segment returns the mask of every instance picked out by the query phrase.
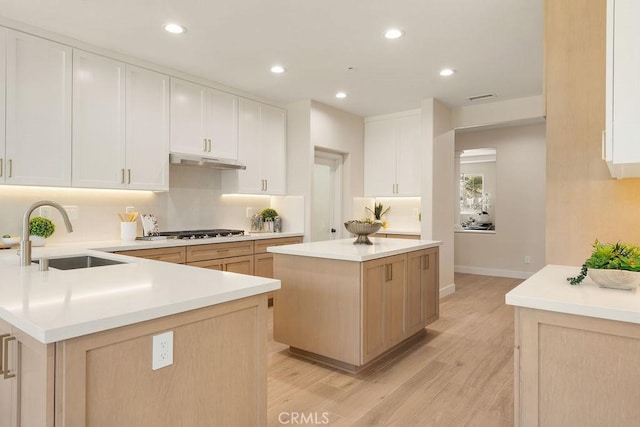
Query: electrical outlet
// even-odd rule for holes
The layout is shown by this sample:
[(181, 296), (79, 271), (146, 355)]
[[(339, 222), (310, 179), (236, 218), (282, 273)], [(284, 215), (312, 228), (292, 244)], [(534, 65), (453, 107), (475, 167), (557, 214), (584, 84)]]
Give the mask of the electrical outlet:
[(169, 331), (158, 335), (153, 335), (152, 356), (152, 370), (156, 370), (173, 364), (173, 331)]
[(39, 209), (39, 216), (46, 218), (51, 219), (51, 207), (49, 206), (41, 206)]
[(127, 206), (125, 209), (125, 213), (131, 213), (135, 211), (135, 207), (131, 206)]
[(79, 217), (79, 210), (78, 206), (63, 206), (70, 220), (77, 220)]
[(246, 218), (251, 218), (253, 215), (254, 209), (250, 207), (247, 207), (246, 210)]
[(530, 264), (531, 262), (531, 257), (529, 256), (525, 256), (524, 259), (524, 263), (526, 264)]

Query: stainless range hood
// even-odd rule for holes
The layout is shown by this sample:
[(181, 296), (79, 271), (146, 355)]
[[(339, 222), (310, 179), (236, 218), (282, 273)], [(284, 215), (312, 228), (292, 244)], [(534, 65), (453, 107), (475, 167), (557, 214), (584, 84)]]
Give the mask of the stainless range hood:
[(208, 157), (182, 153), (170, 153), (169, 159), (171, 164), (175, 164), (179, 165), (201, 167), (216, 169), (231, 170), (245, 170), (246, 166), (236, 160)]

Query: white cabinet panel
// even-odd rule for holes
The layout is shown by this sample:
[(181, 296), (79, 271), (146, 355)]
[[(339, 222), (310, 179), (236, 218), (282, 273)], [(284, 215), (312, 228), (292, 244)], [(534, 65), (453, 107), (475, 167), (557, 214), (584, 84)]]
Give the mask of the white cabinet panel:
[(607, 0), (607, 78), (606, 145), (603, 151), (603, 155), (609, 166), (612, 176), (619, 178), (632, 177), (640, 177), (640, 145), (638, 141), (640, 134), (640, 122), (638, 115), (640, 108), (640, 48), (637, 42), (640, 37), (640, 28), (637, 24), (637, 18), (640, 14), (640, 3), (636, 0)]
[(365, 196), (372, 197), (397, 196), (420, 196), (420, 189), (421, 175), (420, 171), (421, 153), (420, 147), (421, 127), (421, 115), (413, 112), (407, 115), (367, 119), (365, 123)]
[(7, 30), (3, 28), (0, 28), (0, 184), (5, 183), (6, 171), (5, 140), (5, 125), (6, 81), (6, 54)]
[(66, 186), (71, 185), (71, 125), (72, 79), (72, 51), (69, 47), (43, 39), (10, 30), (7, 42), (6, 129), (6, 150), (7, 168), (6, 183), (11, 184)]
[(237, 96), (171, 77), (171, 151), (175, 152), (184, 153), (229, 159), (238, 159), (238, 105)]
[(222, 190), (226, 193), (281, 195), (286, 193), (286, 111), (282, 109), (251, 100), (240, 98), (239, 103), (239, 131), (238, 160), (246, 166), (246, 170), (222, 171)]
[(126, 65), (126, 154), (127, 188), (132, 189), (155, 190), (168, 190), (169, 184), (170, 92), (170, 81), (168, 76), (131, 65)]
[(121, 62), (79, 50), (74, 50), (73, 69), (73, 168), (72, 186), (77, 187), (100, 188), (124, 188), (125, 146), (125, 64)]

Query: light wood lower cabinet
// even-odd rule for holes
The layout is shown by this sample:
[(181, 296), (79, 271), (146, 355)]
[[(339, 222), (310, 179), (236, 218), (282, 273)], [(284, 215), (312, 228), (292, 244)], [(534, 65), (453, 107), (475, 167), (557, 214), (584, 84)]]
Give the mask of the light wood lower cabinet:
[(515, 383), (514, 392), (515, 414), (515, 426), (637, 426), (640, 419), (640, 368), (640, 324), (631, 323), (525, 308), (515, 307)]
[[(267, 247), (302, 243), (302, 237), (281, 237), (283, 238), (278, 238), (258, 240), (255, 241), (254, 252), (254, 275), (257, 276), (270, 278), (274, 278), (273, 259), (273, 254), (267, 252)], [(272, 301), (275, 292), (270, 292), (267, 297)]]
[[(8, 388), (0, 381), (0, 426), (47, 426), (138, 426), (147, 425), (172, 427), (178, 425), (203, 426), (266, 426), (267, 361), (266, 352), (266, 297), (256, 296), (191, 311), (47, 345), (39, 343), (15, 330), (10, 333), (16, 337), (20, 384)], [(170, 330), (174, 332), (174, 364), (157, 370), (151, 370), (152, 336)], [(4, 333), (5, 324), (0, 322), (0, 332)], [(14, 402), (17, 395), (19, 407)], [(16, 411), (20, 419), (16, 423)]]
[(183, 246), (175, 246), (177, 247), (166, 248), (133, 250), (121, 251), (115, 252), (118, 254), (143, 258), (167, 262), (184, 264), (186, 261), (186, 248)]
[(421, 331), (438, 317), (439, 298), (438, 269), (438, 248), (431, 248), (364, 262), (357, 262), (278, 254), (274, 255), (274, 276), (281, 281), (281, 288), (274, 296), (274, 339), (290, 346), (292, 352), (350, 371), (357, 371)]
[(186, 265), (216, 270), (225, 271), (249, 275), (253, 275), (254, 269), (254, 258), (251, 254), (247, 256), (224, 258), (202, 261), (190, 262)]

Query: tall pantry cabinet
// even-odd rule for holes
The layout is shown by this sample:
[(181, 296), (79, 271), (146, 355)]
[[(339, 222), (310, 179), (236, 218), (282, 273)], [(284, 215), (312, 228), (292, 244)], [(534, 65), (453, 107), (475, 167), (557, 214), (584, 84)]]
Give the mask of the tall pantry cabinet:
[(67, 186), (71, 185), (71, 155), (72, 49), (64, 45), (16, 31), (6, 29), (6, 135), (4, 155), (4, 182), (8, 184)]

